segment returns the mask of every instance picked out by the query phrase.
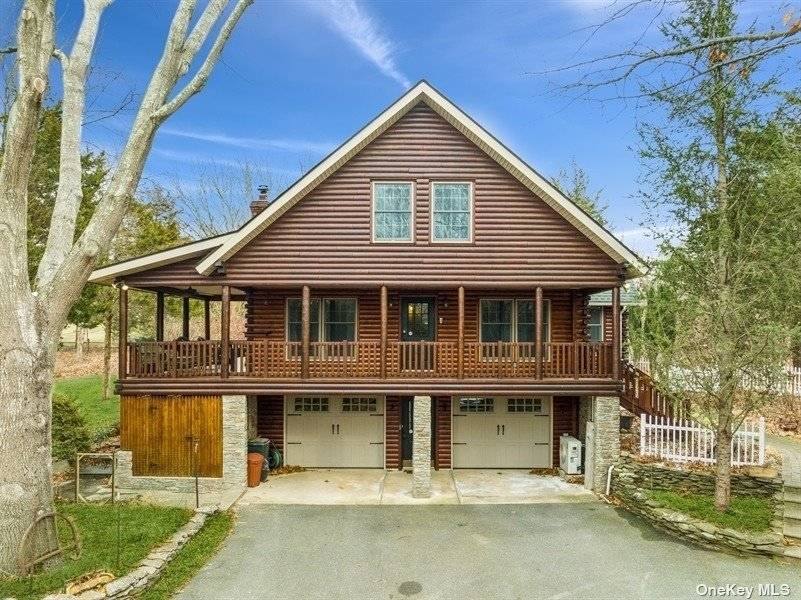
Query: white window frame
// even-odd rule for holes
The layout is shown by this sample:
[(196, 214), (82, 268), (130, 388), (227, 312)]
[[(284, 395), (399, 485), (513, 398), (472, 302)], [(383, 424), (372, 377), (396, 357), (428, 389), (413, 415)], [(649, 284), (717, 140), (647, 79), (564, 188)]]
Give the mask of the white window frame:
[[(605, 342), (605, 306), (591, 306), (590, 309), (590, 314), (594, 310), (598, 310), (600, 313), (600, 338), (596, 343), (601, 343)], [(588, 339), (589, 337), (589, 329), (592, 324), (589, 317), (587, 323), (587, 327)]]
[[(536, 302), (533, 298), (519, 297), (481, 297), (479, 300), (479, 321), (478, 325), (479, 333), (479, 342), (483, 343), (482, 325), (483, 321), (483, 301), (507, 301), (512, 300), (514, 304), (511, 327), (512, 327), (512, 335), (513, 339), (508, 343), (518, 343), (517, 338), (517, 301), (530, 301), (534, 303), (536, 312)], [(543, 316), (547, 310), (548, 317), (546, 335), (542, 339), (543, 344), (551, 342), (552, 321), (551, 304), (551, 299), (543, 299)]]
[[(371, 242), (378, 244), (413, 244), (415, 241), (415, 228), (416, 224), (415, 213), (416, 213), (415, 206), (416, 196), (415, 191), (415, 182), (407, 180), (375, 180), (371, 182), (371, 211), (370, 215), (371, 223)], [(410, 189), (410, 235), (408, 239), (378, 239), (376, 236), (376, 185), (408, 185)]]
[[(438, 180), (430, 182), (429, 193), (430, 204), (429, 219), (430, 233), (429, 237), (431, 243), (442, 244), (472, 244), (474, 240), (474, 181), (454, 181)], [(434, 224), (435, 214), (434, 191), (435, 185), (466, 184), (469, 186), (468, 208), (469, 215), (468, 232), (468, 238), (463, 240), (459, 239), (439, 239), (435, 237), (435, 229)]]
[[(325, 343), (330, 341), (323, 339), (325, 330), (324, 307), (325, 300), (351, 300), (355, 302), (354, 343), (359, 341), (359, 302), (358, 297), (346, 296), (321, 296), (319, 297), (311, 297), (309, 301), (316, 300), (320, 302), (318, 329), (318, 343)], [(289, 302), (295, 300), (299, 300), (302, 308), (302, 297), (293, 297), (286, 297), (285, 303), (284, 338), (285, 343), (299, 343), (299, 341), (288, 339), (289, 327)], [(287, 345), (286, 352), (287, 360), (301, 360), (301, 355), (293, 356)], [(310, 360), (325, 360), (326, 356), (322, 353), (319, 355), (313, 355), (310, 351)], [(353, 355), (349, 360), (356, 360), (358, 352), (354, 350)]]

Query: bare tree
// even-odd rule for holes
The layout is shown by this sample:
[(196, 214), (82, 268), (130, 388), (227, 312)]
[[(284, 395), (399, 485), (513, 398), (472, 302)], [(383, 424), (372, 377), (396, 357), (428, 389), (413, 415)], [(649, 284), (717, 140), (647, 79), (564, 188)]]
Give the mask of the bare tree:
[[(695, 413), (716, 430), (716, 475), (715, 506), (724, 511), (730, 504), (731, 445), (735, 431), (748, 416), (775, 393), (790, 342), (798, 336), (798, 279), (800, 240), (794, 227), (800, 218), (796, 198), (765, 192), (778, 186), (787, 165), (782, 163), (782, 154), (789, 147), (781, 130), (770, 134), (770, 111), (782, 102), (777, 61), (789, 47), (801, 44), (801, 17), (790, 11), (784, 14), (779, 27), (759, 29), (756, 22), (743, 26), (735, 0), (662, 0), (656, 3), (639, 0), (616, 6), (604, 22), (590, 30), (590, 36), (640, 10), (650, 10), (643, 31), (621, 51), (576, 62), (548, 73), (575, 73), (573, 81), (561, 87), (589, 98), (601, 92), (600, 100), (640, 98), (666, 115), (666, 122), (641, 124), (641, 155), (649, 171), (643, 193), (651, 220), (647, 222), (660, 241), (665, 258), (658, 266), (648, 290), (648, 330), (642, 340), (650, 354), (664, 360), (659, 384), (692, 401)], [(667, 219), (671, 227), (659, 235), (658, 219)], [(655, 46), (650, 28), (657, 28), (660, 41)], [(766, 67), (767, 56), (776, 59)]]
[(266, 185), (270, 190), (280, 190), (287, 184), (283, 179), (276, 178), (268, 166), (242, 162), (240, 166), (235, 167), (211, 161), (206, 163), (198, 163), (188, 177), (173, 175), (167, 185), (158, 186), (158, 190), (168, 196), (178, 211), (183, 231), (195, 239), (215, 236), (235, 230), (242, 226), (251, 216), (249, 202), (255, 198), (256, 186)]
[[(4, 133), (0, 170), (0, 335), (0, 570), (13, 573), (18, 570), (19, 544), (23, 534), (37, 516), (53, 510), (51, 479), (51, 400), (56, 348), (70, 308), (79, 295), (98, 258), (106, 251), (125, 214), (127, 202), (135, 192), (158, 127), (203, 88), (235, 26), (252, 0), (239, 0), (225, 15), (229, 0), (212, 0), (199, 12), (196, 0), (180, 0), (172, 19), (161, 56), (144, 93), (127, 140), (99, 198), (96, 210), (80, 236), (75, 240), (76, 218), (81, 200), (81, 147), (86, 98), (86, 80), (102, 15), (111, 0), (85, 0), (83, 18), (69, 53), (55, 46), (55, 0), (25, 0), (20, 12), (15, 46), (1, 51), (16, 54), (17, 82)], [(49, 235), (41, 262), (33, 279), (27, 274), (27, 184), (43, 98), (48, 88), (50, 62), (54, 57), (61, 63), (63, 83), (63, 113), (58, 187)], [(49, 536), (42, 536), (35, 551), (43, 550)], [(199, 52), (209, 43), (205, 57)], [(184, 86), (177, 86), (186, 77)]]

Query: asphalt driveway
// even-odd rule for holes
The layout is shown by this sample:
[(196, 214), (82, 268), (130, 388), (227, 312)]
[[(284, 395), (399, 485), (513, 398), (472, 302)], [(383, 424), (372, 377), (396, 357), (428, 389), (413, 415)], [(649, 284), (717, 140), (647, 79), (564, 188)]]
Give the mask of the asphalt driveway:
[[(603, 503), (577, 504), (393, 506), (319, 506), (257, 505), (241, 507), (234, 532), (222, 549), (178, 597), (184, 599), (252, 598), (267, 599), (412, 599), (649, 598), (694, 598), (714, 596), (699, 594), (698, 586), (775, 584), (777, 594), (782, 584), (789, 585), (791, 598), (801, 598), (801, 567), (759, 558), (740, 558), (698, 549), (658, 533), (640, 521)], [(751, 594), (731, 597), (760, 597), (757, 588)]]

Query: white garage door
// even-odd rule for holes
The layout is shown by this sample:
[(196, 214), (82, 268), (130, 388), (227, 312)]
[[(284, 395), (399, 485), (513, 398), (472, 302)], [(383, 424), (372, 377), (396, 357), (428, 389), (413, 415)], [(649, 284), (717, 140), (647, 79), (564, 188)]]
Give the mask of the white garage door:
[(286, 399), (286, 421), (285, 464), (312, 467), (351, 467), (384, 468), (384, 399), (377, 397), (322, 397), (295, 397)]
[(454, 398), (452, 423), (453, 468), (542, 468), (551, 466), (551, 398), (508, 398), (470, 397), (472, 398)]

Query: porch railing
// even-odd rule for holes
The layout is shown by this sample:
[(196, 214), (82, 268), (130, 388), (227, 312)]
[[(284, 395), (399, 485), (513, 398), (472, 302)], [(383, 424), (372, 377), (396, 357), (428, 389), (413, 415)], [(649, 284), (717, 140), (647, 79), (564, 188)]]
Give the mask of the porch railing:
[[(386, 378), (458, 378), (461, 370), (463, 378), (536, 378), (538, 373), (535, 343), (483, 342), (464, 342), (461, 360), (458, 343), (446, 341), (388, 342), (382, 361), (381, 341), (311, 342), (309, 346), (308, 378), (344, 378), (379, 379), (383, 370)], [(220, 377), (223, 373), (222, 365), (227, 359), (227, 374), (231, 377), (275, 379), (293, 379), (302, 377), (302, 342), (259, 340), (231, 340), (225, 352), (219, 340), (206, 341), (141, 342), (128, 344), (127, 376), (143, 378), (175, 378)], [(594, 378), (611, 378), (613, 374), (613, 353), (611, 344), (583, 342), (544, 343), (541, 358), (541, 377), (565, 379)]]

